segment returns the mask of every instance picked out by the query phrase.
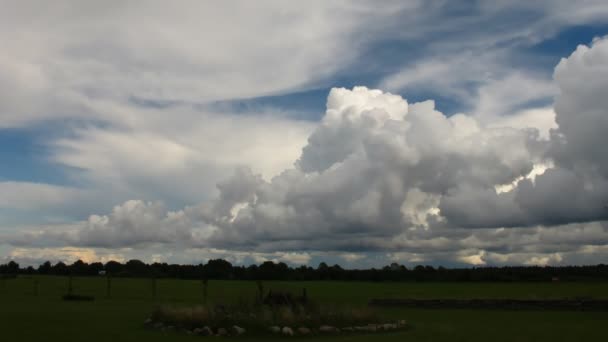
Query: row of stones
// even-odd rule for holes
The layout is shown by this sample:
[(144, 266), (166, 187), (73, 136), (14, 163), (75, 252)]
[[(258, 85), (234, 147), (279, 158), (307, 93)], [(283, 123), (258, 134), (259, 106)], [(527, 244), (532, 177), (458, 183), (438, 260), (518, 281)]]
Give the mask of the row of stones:
[[(338, 328), (330, 325), (323, 325), (314, 331), (312, 329), (305, 327), (300, 327), (296, 329), (297, 335), (310, 335), (316, 332), (324, 334), (333, 334), (359, 332), (367, 332), (390, 331), (405, 328), (407, 324), (405, 320), (400, 320), (395, 323), (374, 324), (370, 324), (362, 326), (358, 326)], [(278, 326), (273, 326), (269, 328), (270, 332), (287, 336), (294, 336), (295, 334), (294, 330), (290, 327), (286, 326), (282, 328)]]
[[(359, 332), (367, 332), (390, 331), (404, 328), (408, 325), (405, 320), (400, 320), (394, 323), (374, 324), (370, 324), (362, 326), (358, 326), (338, 328), (330, 325), (322, 325), (317, 329), (311, 329), (307, 327), (299, 327), (295, 330), (288, 326), (281, 327), (277, 326), (273, 326), (269, 327), (269, 332), (276, 334), (281, 334), (285, 336), (290, 336), (299, 335), (304, 336), (316, 333), (327, 334), (333, 334)], [(201, 336), (239, 336), (246, 333), (246, 329), (235, 325), (228, 329), (221, 327), (213, 329), (207, 326), (200, 328), (196, 328), (192, 330), (185, 330), (185, 334)], [(176, 326), (165, 325), (161, 322), (154, 322), (148, 318), (144, 323), (145, 327), (163, 331), (176, 331)]]
[[(213, 329), (208, 326), (205, 326), (201, 328), (195, 328), (191, 330), (187, 329), (182, 331), (189, 335), (208, 336), (237, 336), (245, 334), (246, 330), (243, 328), (235, 325), (229, 329), (224, 328), (220, 327)], [(144, 323), (144, 327), (152, 329), (159, 330), (163, 332), (170, 332), (179, 330), (174, 326), (170, 325), (166, 325), (161, 322), (154, 322), (150, 319), (147, 319)]]

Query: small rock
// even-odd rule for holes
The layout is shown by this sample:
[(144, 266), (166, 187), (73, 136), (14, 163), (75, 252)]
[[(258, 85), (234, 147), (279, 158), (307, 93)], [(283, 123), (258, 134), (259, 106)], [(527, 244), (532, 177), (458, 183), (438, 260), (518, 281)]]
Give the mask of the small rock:
[(226, 329), (224, 328), (218, 328), (217, 331), (217, 336), (224, 336), (228, 335), (228, 333)]
[(294, 334), (293, 330), (289, 327), (285, 326), (286, 327), (283, 327), (281, 331), (283, 335), (289, 336), (293, 336)]
[(273, 333), (277, 334), (281, 332), (281, 328), (277, 326), (271, 326), (270, 328), (269, 326), (269, 331)]
[(403, 327), (407, 326), (407, 322), (404, 320), (398, 320), (397, 322), (397, 326), (399, 327)]
[(156, 322), (153, 326), (153, 328), (158, 329), (164, 328), (162, 327), (164, 326), (162, 322)]
[(177, 330), (175, 328), (175, 326), (167, 326), (167, 331), (173, 331)]
[(367, 327), (365, 326), (355, 326), (353, 329), (356, 331), (360, 332), (364, 332), (367, 331)]
[(147, 327), (152, 325), (153, 324), (153, 320), (150, 318), (146, 319), (144, 322), (144, 326), (146, 326)]
[(235, 325), (231, 328), (231, 333), (235, 335), (239, 336), (245, 333), (247, 331), (243, 328)]
[(353, 332), (354, 330), (354, 328), (352, 327), (346, 327), (342, 328), (342, 331), (347, 332)]
[(206, 326), (202, 328), (200, 333), (198, 334), (201, 336), (212, 336), (213, 334), (213, 333), (210, 327)]
[(297, 330), (300, 335), (310, 335), (312, 332), (309, 328), (305, 327), (299, 327)]
[(326, 325), (323, 325), (319, 327), (319, 331), (322, 333), (336, 333), (337, 331), (337, 329), (335, 327)]
[(377, 326), (374, 324), (368, 324), (367, 329), (367, 331), (372, 332), (376, 332), (377, 330)]

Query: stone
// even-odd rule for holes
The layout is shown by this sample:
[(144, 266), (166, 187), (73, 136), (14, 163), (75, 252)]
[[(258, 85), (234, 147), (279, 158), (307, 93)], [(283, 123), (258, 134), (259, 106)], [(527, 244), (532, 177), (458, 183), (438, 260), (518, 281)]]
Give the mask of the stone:
[(146, 319), (144, 322), (144, 326), (148, 327), (151, 326), (152, 326), (153, 322), (154, 321), (150, 318)]
[(156, 322), (153, 326), (153, 328), (158, 329), (162, 329), (164, 325), (162, 322)]
[(269, 326), (269, 331), (276, 334), (281, 333), (281, 328), (277, 326), (271, 326), (270, 328)]
[(352, 327), (346, 327), (342, 328), (342, 331), (347, 332), (353, 332), (354, 330), (354, 328)]
[(227, 330), (224, 328), (218, 328), (217, 331), (217, 336), (227, 336), (228, 334)]
[(298, 334), (303, 335), (310, 335), (312, 333), (311, 329), (310, 329), (306, 327), (299, 327), (297, 330)]
[(293, 330), (289, 327), (285, 326), (286, 327), (283, 327), (281, 331), (283, 335), (288, 336), (293, 336), (294, 334)]
[(202, 328), (200, 334), (198, 335), (203, 336), (212, 336), (213, 334), (212, 329), (210, 327), (206, 326)]
[(367, 329), (367, 331), (372, 332), (376, 332), (377, 330), (377, 326), (374, 324), (368, 324)]
[(238, 336), (242, 335), (247, 331), (243, 328), (235, 325), (231, 328), (231, 333), (234, 335)]
[(403, 327), (407, 326), (407, 322), (404, 320), (398, 320), (397, 322), (397, 326), (399, 327)]
[(335, 327), (327, 325), (323, 325), (319, 327), (319, 332), (324, 333), (336, 333), (337, 331), (337, 329)]
[(365, 326), (355, 326), (353, 329), (356, 331), (360, 332), (364, 332), (367, 331), (367, 327)]

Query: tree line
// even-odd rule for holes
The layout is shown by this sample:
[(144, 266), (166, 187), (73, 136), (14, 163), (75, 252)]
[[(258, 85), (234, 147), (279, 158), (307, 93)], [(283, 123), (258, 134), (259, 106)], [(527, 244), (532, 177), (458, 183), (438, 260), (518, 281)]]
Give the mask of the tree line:
[(204, 264), (187, 265), (160, 263), (147, 264), (139, 260), (132, 260), (122, 263), (116, 261), (87, 263), (79, 260), (71, 264), (60, 262), (53, 264), (48, 261), (36, 267), (21, 267), (14, 260), (0, 266), (0, 273), (5, 277), (23, 274), (87, 276), (104, 275), (118, 277), (132, 277), (229, 280), (289, 280), (302, 281), (325, 280), (354, 281), (438, 281), (442, 282), (459, 281), (495, 281), (500, 282), (523, 281), (608, 281), (608, 265), (601, 264), (590, 266), (516, 266), (494, 267), (452, 268), (426, 266), (420, 265), (410, 268), (394, 263), (381, 268), (361, 269), (345, 269), (338, 265), (330, 266), (323, 262), (316, 267), (305, 266), (291, 267), (284, 263), (267, 261), (259, 265), (239, 266), (222, 259), (213, 259)]

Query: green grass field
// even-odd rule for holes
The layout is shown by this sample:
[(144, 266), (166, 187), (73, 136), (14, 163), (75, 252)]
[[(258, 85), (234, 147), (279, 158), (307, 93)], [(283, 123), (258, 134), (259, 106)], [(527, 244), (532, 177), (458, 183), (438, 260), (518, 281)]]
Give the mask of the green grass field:
[[(73, 278), (73, 286), (75, 294), (92, 295), (97, 299), (92, 302), (64, 302), (60, 298), (67, 290), (67, 277), (32, 277), (22, 276), (16, 279), (0, 280), (0, 335), (3, 341), (191, 341), (206, 338), (173, 333), (166, 333), (144, 330), (142, 323), (156, 305), (165, 303), (194, 304), (202, 302), (202, 287), (199, 281), (163, 279), (156, 283), (156, 299), (152, 295), (152, 280), (112, 278), (110, 299), (106, 297), (106, 278)], [(387, 318), (406, 319), (411, 325), (409, 331), (368, 335), (356, 335), (316, 338), (337, 341), (515, 341), (556, 341), (607, 340), (608, 312), (525, 311), (386, 309), (379, 312)], [(339, 282), (264, 282), (265, 288), (298, 291), (305, 286), (310, 297), (318, 301), (339, 305), (364, 306), (371, 297), (448, 298), (608, 298), (608, 284), (602, 283), (361, 283)], [(257, 290), (255, 282), (233, 281), (210, 281), (208, 291), (209, 301), (227, 303), (240, 298), (251, 298)], [(236, 340), (280, 340), (280, 338), (245, 336)]]

